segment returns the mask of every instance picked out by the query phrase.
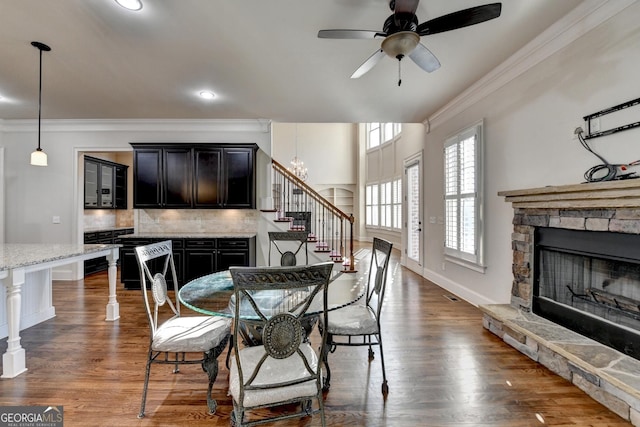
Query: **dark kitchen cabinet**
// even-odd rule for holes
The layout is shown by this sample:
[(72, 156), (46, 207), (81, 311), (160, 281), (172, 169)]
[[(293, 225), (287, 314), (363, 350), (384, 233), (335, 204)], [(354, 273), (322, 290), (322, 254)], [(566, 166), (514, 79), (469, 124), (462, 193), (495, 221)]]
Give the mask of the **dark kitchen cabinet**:
[(218, 248), (216, 266), (217, 264), (217, 271), (228, 270), (230, 266), (255, 266), (255, 239), (239, 239), (218, 239), (217, 244)]
[[(251, 238), (194, 238), (172, 239), (174, 261), (180, 286), (196, 278), (218, 271), (226, 270), (231, 266), (255, 266), (255, 237)], [(123, 247), (120, 252), (121, 267), (120, 278), (126, 289), (140, 289), (139, 269), (135, 255), (135, 247), (149, 244), (155, 242), (166, 240), (162, 238), (147, 238), (129, 237), (122, 240)]]
[(223, 206), (226, 208), (251, 208), (255, 207), (254, 162), (254, 151), (249, 148), (238, 148), (225, 148), (223, 153), (224, 173), (222, 184), (224, 187), (224, 195)]
[(134, 208), (255, 208), (255, 154), (258, 146), (254, 144), (153, 144), (131, 143), (134, 149)]
[(180, 148), (163, 148), (162, 191), (163, 199), (162, 207), (167, 208), (187, 208), (192, 206), (192, 152), (190, 148), (178, 147)]
[(85, 156), (84, 161), (84, 209), (127, 209), (127, 174), (128, 166), (96, 158)]
[[(84, 244), (118, 244), (122, 242), (120, 236), (127, 234), (131, 234), (135, 231), (132, 227), (127, 229), (107, 230), (84, 233)], [(94, 273), (108, 269), (108, 262), (106, 257), (101, 257), (84, 261), (84, 272), (85, 276)], [(122, 256), (122, 251), (120, 251), (120, 256)]]
[(138, 148), (134, 147), (134, 208), (182, 208), (191, 207), (192, 201), (191, 165), (192, 161), (192, 155), (190, 147), (154, 147)]
[(190, 239), (185, 241), (185, 272), (184, 281), (185, 283), (196, 278), (209, 274), (218, 270), (216, 266), (216, 239), (202, 239), (192, 240)]
[(219, 208), (222, 204), (222, 190), (220, 187), (222, 180), (222, 154), (223, 150), (219, 148), (196, 148), (194, 151), (194, 208)]

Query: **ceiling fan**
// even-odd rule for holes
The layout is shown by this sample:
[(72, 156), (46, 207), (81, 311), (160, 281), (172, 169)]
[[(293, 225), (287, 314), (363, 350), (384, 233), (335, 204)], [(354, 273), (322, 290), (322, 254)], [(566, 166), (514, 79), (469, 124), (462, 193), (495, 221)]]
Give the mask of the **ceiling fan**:
[[(394, 13), (386, 19), (382, 31), (369, 30), (335, 29), (319, 30), (318, 38), (345, 39), (368, 39), (383, 38), (380, 49), (375, 52), (352, 74), (351, 78), (359, 78), (373, 68), (385, 54), (399, 60), (399, 75), (401, 60), (408, 55), (419, 67), (428, 72), (432, 72), (440, 68), (440, 63), (433, 53), (424, 45), (420, 41), (420, 37), (449, 31), (484, 22), (499, 17), (501, 13), (501, 3), (495, 3), (478, 6), (458, 11), (429, 20), (420, 24), (415, 13), (418, 6), (419, 0), (389, 0), (389, 6)], [(400, 76), (397, 85), (401, 84)]]

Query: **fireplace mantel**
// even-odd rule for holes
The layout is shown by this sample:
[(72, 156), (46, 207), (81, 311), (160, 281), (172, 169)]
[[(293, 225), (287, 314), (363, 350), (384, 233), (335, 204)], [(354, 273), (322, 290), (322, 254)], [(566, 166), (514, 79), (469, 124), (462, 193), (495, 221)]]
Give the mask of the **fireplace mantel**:
[(553, 186), (497, 192), (499, 196), (505, 197), (505, 202), (511, 202), (515, 208), (575, 209), (612, 208), (629, 208), (640, 207), (640, 179), (628, 179), (615, 181)]

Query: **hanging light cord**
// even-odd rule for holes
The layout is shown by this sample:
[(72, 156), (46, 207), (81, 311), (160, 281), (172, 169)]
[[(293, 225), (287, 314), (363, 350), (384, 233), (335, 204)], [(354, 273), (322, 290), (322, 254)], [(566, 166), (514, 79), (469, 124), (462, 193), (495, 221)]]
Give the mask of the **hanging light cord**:
[(38, 113), (38, 150), (42, 149), (41, 148), (40, 142), (41, 134), (41, 109), (42, 87), (42, 48), (39, 48), (40, 61), (39, 66), (39, 90)]
[(582, 146), (588, 151), (594, 155), (604, 163), (589, 168), (584, 174), (585, 181), (590, 182), (602, 182), (606, 181), (628, 179), (633, 178), (637, 178), (636, 172), (626, 172), (628, 167), (640, 165), (640, 160), (638, 160), (624, 164), (611, 164), (602, 156), (593, 150), (583, 136), (584, 131), (581, 127), (577, 127), (574, 132), (577, 136)]

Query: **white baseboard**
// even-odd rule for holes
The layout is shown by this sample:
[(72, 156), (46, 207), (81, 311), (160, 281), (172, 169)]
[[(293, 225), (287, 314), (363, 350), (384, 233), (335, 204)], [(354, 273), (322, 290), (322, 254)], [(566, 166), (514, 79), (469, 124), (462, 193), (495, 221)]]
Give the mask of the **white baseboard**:
[(422, 276), (451, 293), (461, 298), (467, 302), (475, 306), (489, 304), (495, 304), (498, 302), (493, 301), (478, 293), (431, 270), (424, 268)]

